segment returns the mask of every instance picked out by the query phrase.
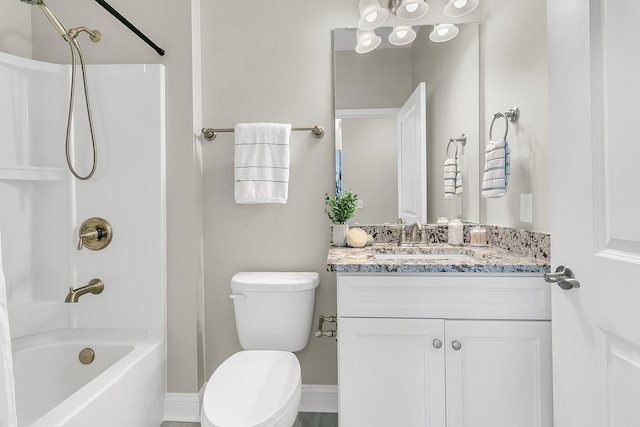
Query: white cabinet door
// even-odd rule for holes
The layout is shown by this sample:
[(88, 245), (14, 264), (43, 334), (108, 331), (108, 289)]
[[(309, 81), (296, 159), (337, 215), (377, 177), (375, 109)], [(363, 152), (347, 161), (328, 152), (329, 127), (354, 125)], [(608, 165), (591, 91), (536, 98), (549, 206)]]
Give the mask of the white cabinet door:
[(339, 382), (340, 386), (339, 401), (339, 425), (350, 427), (445, 427), (444, 364), (444, 344), (439, 348), (438, 341), (444, 343), (444, 321), (429, 319), (385, 319), (363, 318), (339, 318)]
[(447, 427), (553, 427), (552, 413), (551, 326), (549, 321), (465, 321), (447, 320), (445, 324)]

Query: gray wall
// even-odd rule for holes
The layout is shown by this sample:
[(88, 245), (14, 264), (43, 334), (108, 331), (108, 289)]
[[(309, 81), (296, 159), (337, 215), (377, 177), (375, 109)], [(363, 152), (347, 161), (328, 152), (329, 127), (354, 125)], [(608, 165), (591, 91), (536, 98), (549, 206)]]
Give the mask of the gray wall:
[[(352, 23), (358, 8), (341, 0), (310, 1), (280, 0), (265, 2), (226, 2), (215, 0), (202, 3), (203, 93), (203, 122), (210, 127), (232, 127), (239, 122), (267, 121), (285, 122), (304, 127), (320, 124), (325, 127), (326, 137), (316, 140), (308, 132), (293, 132), (291, 142), (291, 165), (288, 203), (284, 205), (236, 205), (233, 192), (233, 134), (223, 134), (204, 147), (206, 322), (206, 347), (207, 370), (210, 374), (224, 359), (239, 349), (229, 292), (229, 281), (236, 271), (282, 270), (319, 271), (322, 280), (316, 292), (316, 314), (336, 314), (336, 283), (334, 274), (326, 272), (326, 259), (329, 242), (329, 222), (324, 211), (323, 193), (334, 191), (333, 60), (331, 29)], [(303, 369), (303, 382), (309, 384), (337, 384), (336, 340), (311, 338), (309, 346), (298, 354)]]
[(401, 108), (415, 88), (411, 78), (411, 49), (407, 48), (384, 49), (379, 48), (367, 54), (359, 54), (354, 51), (337, 51), (335, 55), (336, 69), (338, 70), (335, 83), (336, 109)]
[(31, 28), (31, 11), (32, 7), (17, 0), (0, 0), (0, 51), (27, 58), (31, 58), (32, 41)]
[[(454, 39), (444, 43), (433, 43), (428, 38), (431, 27), (419, 32), (412, 48), (413, 81), (415, 86), (422, 81), (427, 82), (427, 120), (428, 222), (435, 223), (438, 217), (459, 218), (476, 222), (479, 220), (479, 195), (478, 186), (479, 144), (480, 107), (479, 33), (477, 24), (460, 25), (460, 32)], [(463, 132), (467, 137), (467, 146), (458, 145), (458, 157), (461, 164), (463, 187), (462, 195), (452, 199), (445, 199), (443, 170), (449, 139), (460, 137)], [(455, 144), (451, 143), (449, 157), (455, 153)], [(458, 203), (462, 203), (461, 211), (458, 210)]]
[[(481, 218), (484, 223), (511, 226), (540, 231), (549, 231), (548, 181), (548, 101), (546, 27), (546, 2), (526, 0), (482, 0), (481, 50), (483, 95), (481, 95), (484, 132), (484, 142), (488, 141), (491, 119), (495, 112), (507, 110), (517, 104), (521, 110), (521, 116), (517, 124), (510, 126), (508, 140), (511, 148), (512, 162), (512, 172), (507, 196), (497, 199), (483, 199), (481, 203)], [(520, 194), (533, 193), (533, 224), (520, 223)], [(497, 134), (504, 129), (504, 123), (496, 123), (494, 130)]]
[(342, 137), (344, 142), (342, 150), (342, 170), (343, 188), (352, 190), (357, 193), (359, 201), (363, 202), (363, 207), (356, 210), (354, 217), (348, 222), (352, 224), (377, 224), (383, 222), (396, 222), (398, 214), (398, 191), (397, 126), (395, 117), (385, 118), (342, 118)]

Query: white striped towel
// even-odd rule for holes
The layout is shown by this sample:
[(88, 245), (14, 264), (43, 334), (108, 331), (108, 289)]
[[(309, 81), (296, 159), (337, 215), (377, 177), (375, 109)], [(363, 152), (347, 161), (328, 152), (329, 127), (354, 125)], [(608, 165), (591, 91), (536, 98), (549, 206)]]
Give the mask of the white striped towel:
[(485, 165), (482, 186), (482, 197), (487, 198), (495, 198), (504, 196), (507, 192), (510, 174), (510, 149), (506, 139), (502, 138), (497, 141), (490, 141), (487, 145), (485, 152)]
[(453, 199), (456, 194), (461, 194), (463, 190), (462, 183), (462, 177), (460, 163), (457, 157), (449, 157), (445, 160), (444, 167), (444, 197), (447, 199)]
[(287, 203), (290, 159), (289, 142), (291, 131), (291, 124), (263, 123), (244, 123), (235, 125), (235, 144), (234, 167), (235, 182), (234, 187), (236, 204)]

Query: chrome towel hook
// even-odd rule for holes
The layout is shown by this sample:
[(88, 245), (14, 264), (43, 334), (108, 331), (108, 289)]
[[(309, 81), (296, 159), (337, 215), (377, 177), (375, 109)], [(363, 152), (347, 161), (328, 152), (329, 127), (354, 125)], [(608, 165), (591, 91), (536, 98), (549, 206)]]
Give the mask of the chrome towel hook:
[(501, 117), (505, 119), (505, 129), (504, 138), (505, 140), (508, 134), (509, 121), (515, 122), (519, 119), (520, 113), (519, 107), (515, 106), (505, 112), (499, 112), (495, 113), (491, 123), (490, 128), (489, 134), (490, 140), (493, 140), (492, 133), (493, 126), (496, 120)]

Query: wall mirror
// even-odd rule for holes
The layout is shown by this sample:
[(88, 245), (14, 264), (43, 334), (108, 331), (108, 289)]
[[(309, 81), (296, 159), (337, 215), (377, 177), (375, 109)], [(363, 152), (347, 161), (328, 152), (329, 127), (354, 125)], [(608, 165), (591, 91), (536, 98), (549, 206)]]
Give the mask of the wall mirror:
[[(383, 40), (378, 48), (368, 53), (356, 53), (356, 29), (348, 28), (334, 29), (334, 85), (336, 128), (336, 189), (349, 189), (357, 193), (362, 204), (352, 221), (362, 224), (380, 224), (394, 222), (399, 218), (399, 178), (404, 172), (404, 181), (420, 186), (426, 180), (426, 220), (432, 224), (440, 217), (459, 218), (475, 222), (479, 222), (479, 149), (480, 108), (479, 43), (479, 24), (475, 23), (456, 24), (460, 33), (450, 41), (437, 43), (428, 39), (434, 25), (414, 26), (417, 36), (413, 43), (403, 46), (392, 45), (387, 40), (392, 28), (376, 28), (376, 33)], [(422, 82), (425, 89), (425, 106), (424, 117), (426, 141), (426, 177), (416, 176), (405, 170), (399, 160), (397, 115)], [(444, 197), (444, 163), (448, 156), (455, 156), (456, 149), (462, 175), (462, 193), (451, 199)], [(455, 141), (449, 144), (452, 139), (460, 138), (464, 133), (466, 144)]]

